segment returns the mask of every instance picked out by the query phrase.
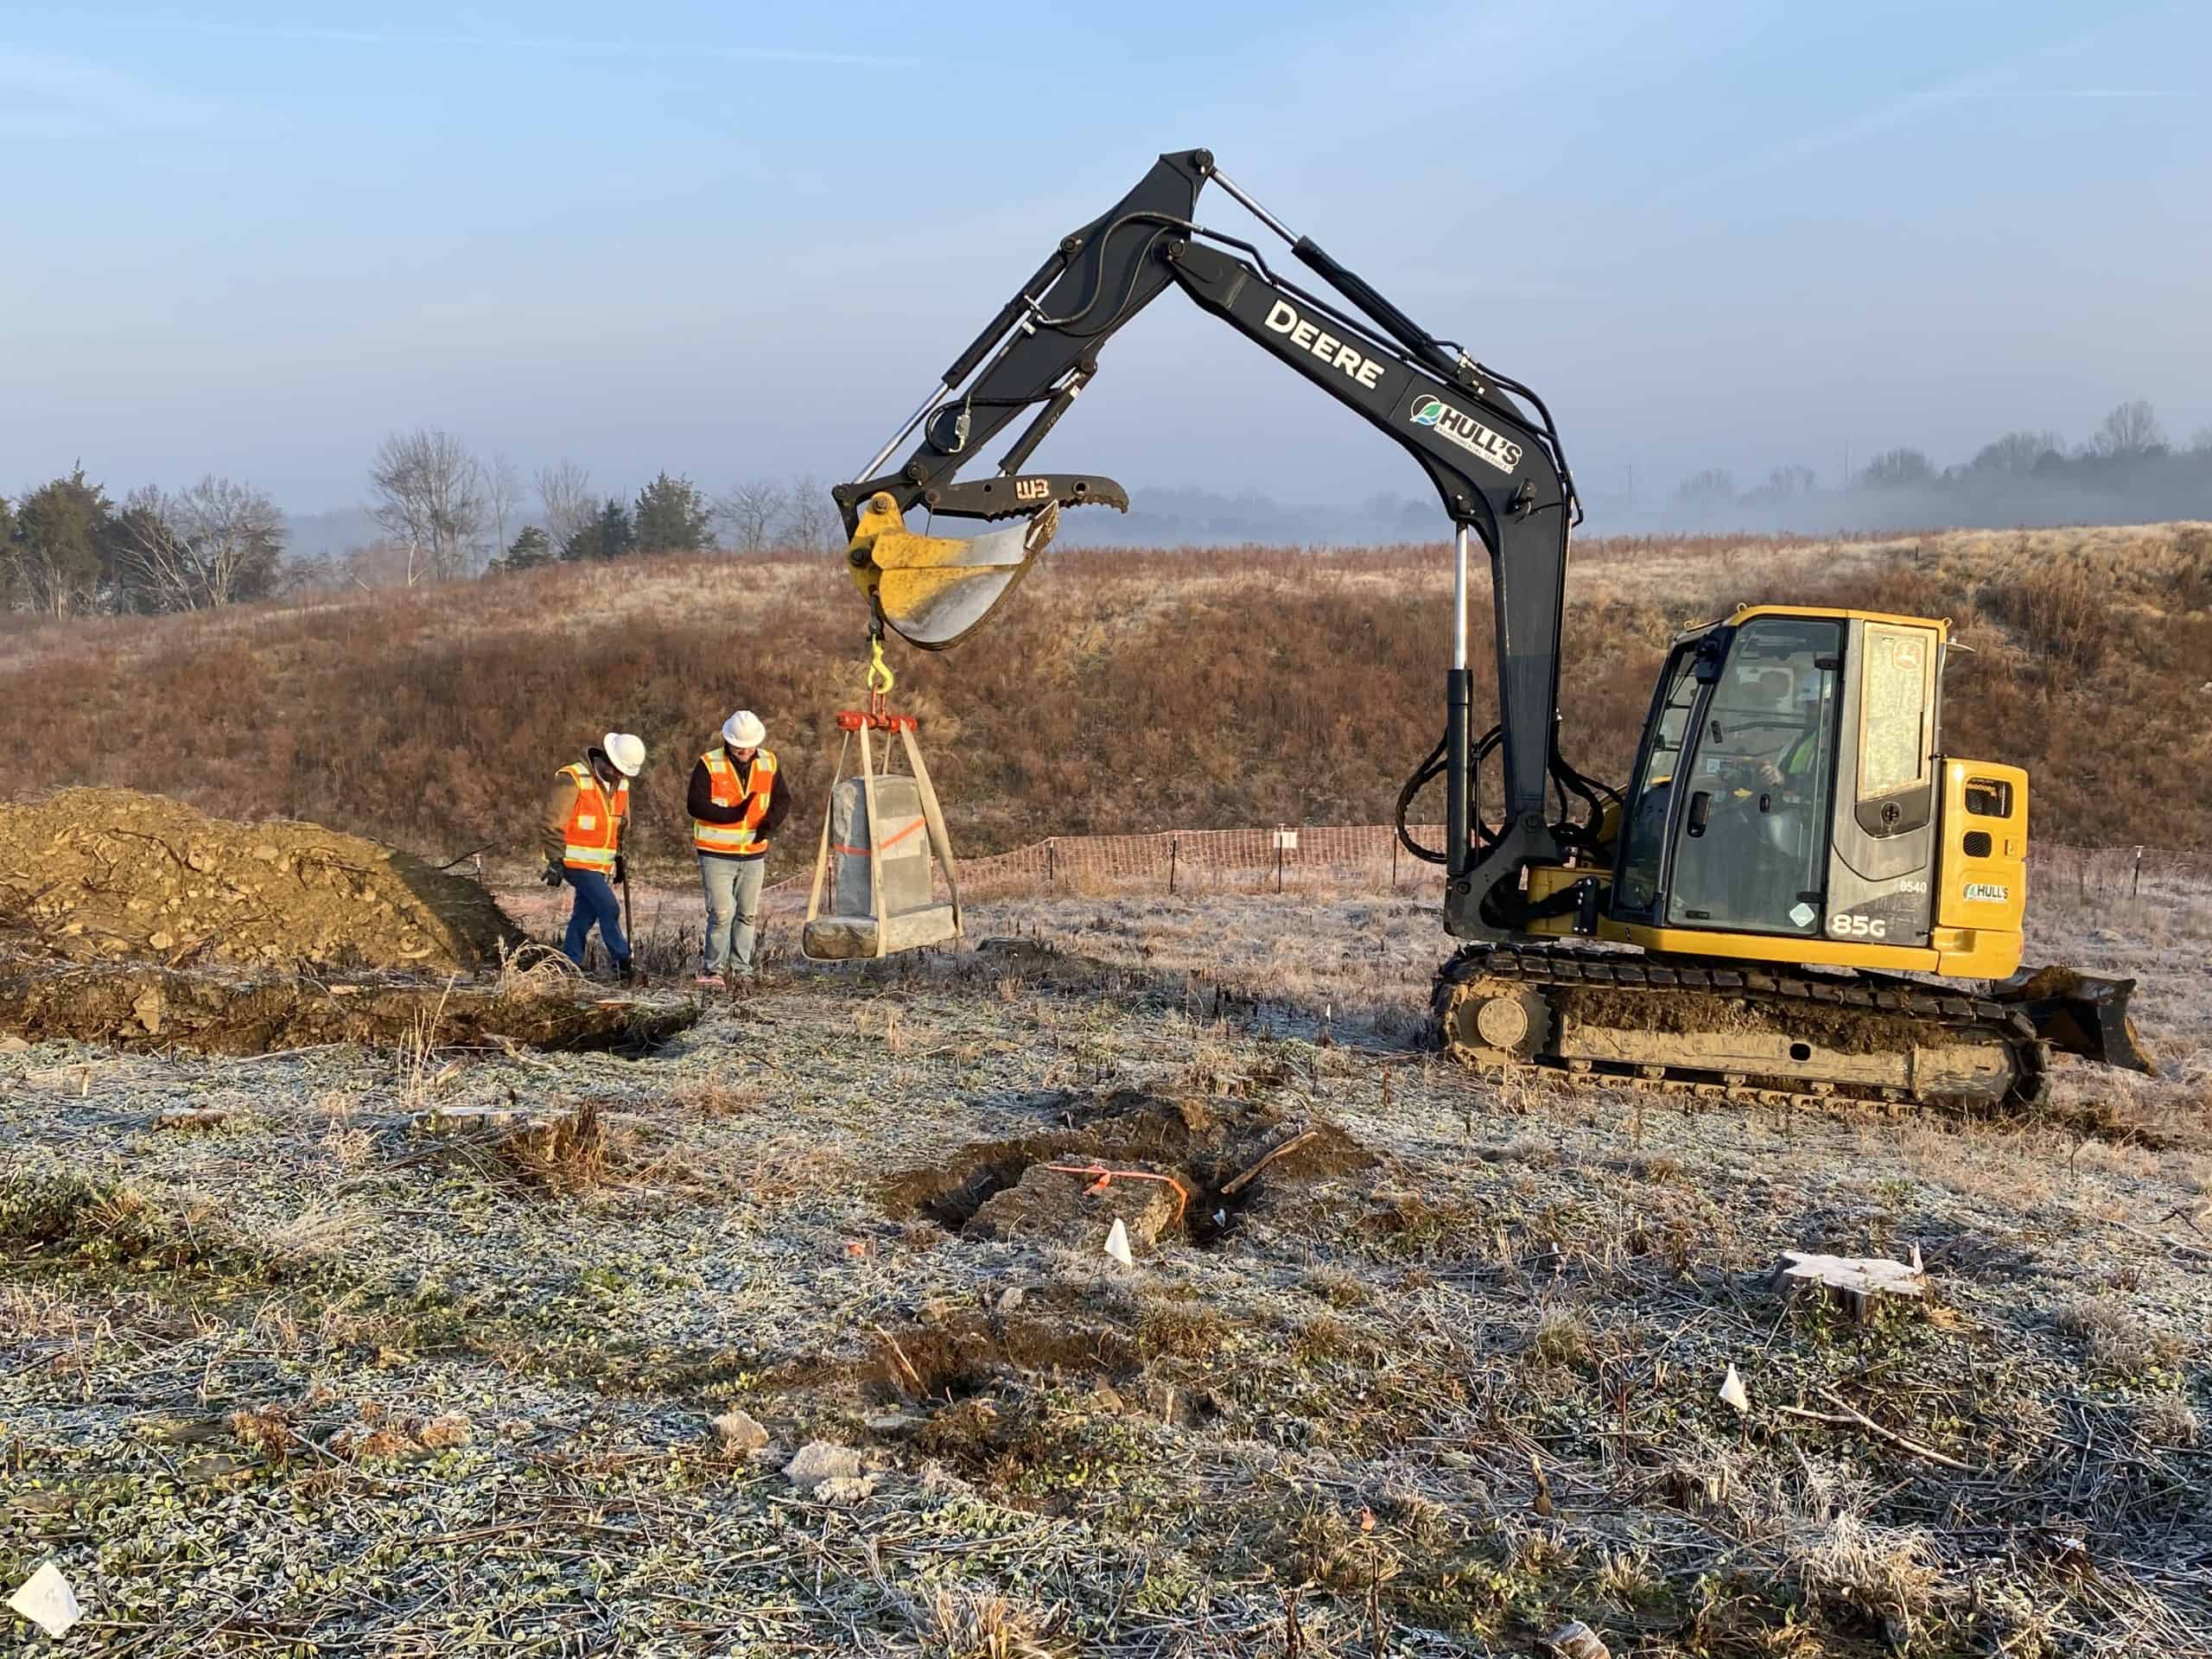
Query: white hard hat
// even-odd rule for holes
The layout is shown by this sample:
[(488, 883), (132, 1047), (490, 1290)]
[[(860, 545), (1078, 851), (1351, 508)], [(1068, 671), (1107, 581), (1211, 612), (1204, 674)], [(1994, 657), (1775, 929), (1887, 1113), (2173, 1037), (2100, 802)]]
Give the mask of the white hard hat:
[(721, 728), (721, 737), (733, 748), (757, 747), (765, 741), (766, 728), (762, 721), (750, 710), (741, 710), (733, 714)]
[(645, 746), (639, 737), (629, 734), (609, 732), (603, 736), (602, 747), (614, 767), (626, 778), (636, 778), (643, 766), (646, 755)]

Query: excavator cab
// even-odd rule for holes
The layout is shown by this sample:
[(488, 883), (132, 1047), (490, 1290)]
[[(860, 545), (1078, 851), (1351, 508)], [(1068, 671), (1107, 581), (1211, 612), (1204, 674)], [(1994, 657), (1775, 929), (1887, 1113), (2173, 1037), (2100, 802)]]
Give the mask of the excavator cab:
[(2018, 965), (2024, 895), (2026, 778), (2016, 769), (1950, 760), (1940, 754), (1940, 692), (1948, 626), (1943, 621), (1871, 613), (1758, 607), (1676, 640), (1656, 692), (1629, 794), (1607, 918), (1617, 938), (1662, 950), (2003, 978)]

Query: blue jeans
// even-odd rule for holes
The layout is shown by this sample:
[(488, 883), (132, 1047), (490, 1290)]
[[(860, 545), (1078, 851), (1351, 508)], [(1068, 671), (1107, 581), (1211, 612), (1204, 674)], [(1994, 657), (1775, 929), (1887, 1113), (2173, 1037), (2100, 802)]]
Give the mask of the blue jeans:
[(728, 967), (741, 976), (753, 974), (759, 904), (766, 862), (765, 857), (734, 859), (702, 855), (699, 859), (708, 918), (702, 965), (705, 975), (721, 974)]
[(565, 955), (581, 969), (584, 964), (586, 949), (592, 927), (596, 925), (610, 957), (618, 968), (630, 961), (631, 949), (622, 931), (620, 901), (607, 876), (597, 871), (563, 868), (563, 877), (575, 894), (563, 948)]

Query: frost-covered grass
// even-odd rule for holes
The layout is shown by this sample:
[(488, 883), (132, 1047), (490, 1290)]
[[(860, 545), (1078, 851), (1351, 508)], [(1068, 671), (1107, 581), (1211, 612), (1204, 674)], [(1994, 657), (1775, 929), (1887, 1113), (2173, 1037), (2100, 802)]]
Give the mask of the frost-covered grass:
[[(1016, 904), (978, 912), (976, 932), (1047, 936), (1080, 960), (1006, 950), (836, 973), (775, 963), (766, 981), (650, 1059), (333, 1051), (217, 1063), (46, 1047), (0, 1058), (0, 1580), (56, 1558), (89, 1609), (68, 1652), (1281, 1655), (1293, 1621), (1307, 1654), (1526, 1653), (1571, 1617), (1637, 1655), (2191, 1652), (2212, 1624), (2204, 1485), (2212, 1419), (2212, 1243), (2201, 1104), (2212, 1007), (2199, 977), (2202, 894), (2160, 892), (2149, 915), (2038, 898), (2040, 953), (2143, 978), (2145, 1034), (2177, 1067), (2155, 1083), (2061, 1069), (2069, 1098), (2116, 1090), (2141, 1135), (1742, 1108), (1592, 1089), (1498, 1089), (1444, 1067), (1409, 1042), (1445, 940), (1421, 898), (1345, 893)], [(896, 1180), (1122, 1109), (1131, 1091), (1280, 1125), (1332, 1124), (1374, 1162), (1271, 1181), (1210, 1242), (1175, 1241), (1122, 1269), (1091, 1241), (1077, 1181), (1063, 1237), (967, 1239), (895, 1198)], [(1783, 1248), (1907, 1255), (1928, 1260), (1934, 1305), (1860, 1325), (1766, 1288)], [(415, 1131), (411, 1114), (436, 1104), (591, 1109), (588, 1145), (555, 1157)], [(813, 1438), (854, 1446), (868, 1473), (836, 1502), (801, 1494), (778, 1470)], [(735, 1407), (772, 1442), (756, 1457), (710, 1426)], [(179, 1104), (232, 1108), (211, 1130), (155, 1128)], [(1732, 1363), (1751, 1399), (1742, 1418), (1716, 1397)]]

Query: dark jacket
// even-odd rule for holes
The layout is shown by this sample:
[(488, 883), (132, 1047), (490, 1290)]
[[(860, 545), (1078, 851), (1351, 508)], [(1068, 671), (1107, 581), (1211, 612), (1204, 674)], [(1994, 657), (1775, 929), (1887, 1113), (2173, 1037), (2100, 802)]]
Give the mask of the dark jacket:
[[(696, 821), (720, 824), (737, 823), (744, 815), (744, 806), (721, 807), (713, 801), (711, 779), (703, 759), (695, 763), (688, 790), (688, 813)], [(785, 774), (779, 765), (772, 780), (768, 807), (757, 830), (764, 842), (772, 839), (789, 813), (790, 799)], [(753, 762), (739, 760), (725, 743), (724, 753), (736, 773), (741, 785), (749, 784)], [(699, 856), (753, 860), (765, 856), (768, 848), (764, 844), (753, 850), (735, 854), (701, 852)]]

